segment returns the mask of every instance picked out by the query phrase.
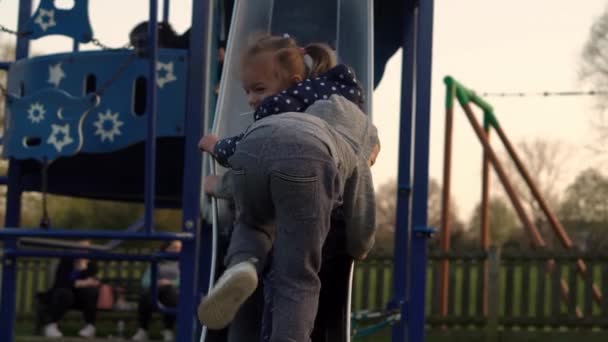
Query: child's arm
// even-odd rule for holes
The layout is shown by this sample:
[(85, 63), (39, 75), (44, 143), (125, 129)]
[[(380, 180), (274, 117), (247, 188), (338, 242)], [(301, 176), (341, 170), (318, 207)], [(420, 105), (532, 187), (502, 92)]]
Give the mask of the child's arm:
[(239, 135), (231, 137), (218, 140), (214, 147), (213, 151), (213, 155), (216, 161), (221, 165), (225, 167), (230, 168), (231, 166), (228, 160), (235, 152), (237, 144), (243, 137), (244, 133), (239, 134)]
[(381, 148), (380, 143), (378, 142), (373, 146), (372, 150), (368, 159), (368, 165), (371, 167), (375, 164), (376, 160)]
[(243, 133), (236, 136), (228, 138), (220, 139), (216, 136), (212, 134), (205, 135), (199, 142), (198, 147), (203, 151), (210, 153), (218, 163), (223, 166), (229, 168), (230, 166), (228, 159), (234, 154), (238, 141), (240, 141), (244, 135)]
[(228, 171), (221, 175), (210, 175), (205, 177), (204, 182), (204, 190), (206, 194), (219, 198), (231, 200), (233, 197), (232, 191), (233, 187), (232, 175), (232, 171), (228, 169)]

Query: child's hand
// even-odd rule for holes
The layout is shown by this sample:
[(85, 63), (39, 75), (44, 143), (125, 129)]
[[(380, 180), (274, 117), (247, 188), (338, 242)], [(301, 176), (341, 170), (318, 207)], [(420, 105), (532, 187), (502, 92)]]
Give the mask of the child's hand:
[(158, 280), (157, 283), (158, 286), (163, 286), (170, 285), (172, 284), (171, 280), (164, 278), (162, 278)]
[(208, 153), (213, 154), (213, 151), (215, 146), (218, 141), (218, 137), (212, 134), (207, 134), (201, 138), (198, 144), (199, 149)]
[(217, 184), (219, 180), (219, 176), (215, 175), (209, 175), (204, 178), (203, 184), (204, 182), (204, 192), (209, 195), (215, 195), (215, 189)]
[(364, 261), (367, 257), (369, 253), (370, 252), (366, 252), (365, 254), (356, 258), (356, 261)]
[(370, 167), (374, 165), (376, 161), (378, 155), (380, 151), (380, 144), (376, 144), (372, 150), (370, 156), (368, 160), (368, 163)]

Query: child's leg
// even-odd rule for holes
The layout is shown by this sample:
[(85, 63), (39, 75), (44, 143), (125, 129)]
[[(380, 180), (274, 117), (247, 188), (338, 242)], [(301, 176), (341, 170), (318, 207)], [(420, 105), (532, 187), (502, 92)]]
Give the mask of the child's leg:
[(252, 262), (256, 268), (258, 275), (262, 273), (266, 263), (267, 256), (272, 246), (272, 238), (265, 232), (259, 229), (241, 222), (236, 224), (232, 233), (227, 253), (224, 262), (228, 268), (244, 261)]
[[(273, 276), (270, 286), (272, 287), (272, 325), (271, 342), (302, 342), (309, 341), (317, 311), (320, 288), (320, 281), (318, 275), (321, 265), (322, 247), (329, 231), (331, 211), (335, 202), (336, 177), (337, 171), (332, 161), (314, 160), (306, 160), (300, 169), (310, 171), (311, 177), (301, 177), (280, 172), (273, 174), (271, 181), (271, 189), (276, 217), (276, 236), (270, 268)], [(295, 169), (293, 164), (301, 161), (291, 161), (290, 169)]]
[(272, 235), (274, 231), (271, 225), (273, 209), (268, 190), (267, 179), (261, 172), (257, 172), (258, 160), (245, 155), (240, 157), (239, 168), (232, 170), (235, 191), (234, 196), (236, 211), (236, 223), (230, 239), (230, 244), (225, 261), (227, 268), (214, 287), (203, 300), (199, 306), (198, 313), (200, 321), (210, 329), (221, 329), (228, 325), (233, 319), (248, 297), (252, 295), (258, 285), (258, 275), (262, 270), (265, 264), (266, 256), (272, 246)]
[(258, 277), (255, 262), (245, 259), (245, 260), (231, 265), (227, 268), (217, 281), (213, 288), (207, 294), (202, 300), (198, 307), (197, 314), (201, 323), (212, 330), (218, 330), (227, 327), (233, 320), (243, 305), (254, 292), (258, 285)]
[[(268, 184), (267, 174), (260, 167), (259, 157), (244, 153), (237, 153), (234, 157), (235, 169), (231, 170), (233, 181), (233, 193), (236, 222), (231, 237), (224, 264), (229, 267), (243, 261), (255, 260), (256, 268), (260, 274), (265, 267), (267, 255), (272, 247), (275, 231), (273, 219), (274, 210)], [(263, 148), (257, 144), (249, 142), (247, 146), (252, 145), (257, 149)]]

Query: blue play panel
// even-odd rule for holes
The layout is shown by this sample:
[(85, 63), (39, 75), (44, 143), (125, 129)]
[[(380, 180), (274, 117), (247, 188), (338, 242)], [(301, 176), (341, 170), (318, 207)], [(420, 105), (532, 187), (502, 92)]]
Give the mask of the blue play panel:
[[(8, 103), (7, 128), (4, 156), (19, 159), (53, 160), (78, 153), (107, 153), (119, 150), (144, 140), (146, 131), (146, 93), (148, 64), (145, 59), (135, 58), (131, 50), (80, 52), (43, 56), (16, 62), (9, 70), (9, 91), (19, 96)], [(158, 100), (157, 137), (177, 137), (183, 135), (186, 95), (186, 50), (160, 50), (157, 66), (157, 96)], [(96, 103), (92, 97), (98, 91), (103, 92)]]
[[(141, 201), (144, 190), (144, 145), (147, 123), (146, 92), (148, 65), (146, 60), (135, 57), (131, 50), (115, 50), (65, 53), (38, 57), (18, 61), (10, 67), (8, 90), (15, 96), (8, 101), (3, 156), (22, 160), (21, 173), (25, 190), (41, 190), (41, 161), (49, 161), (47, 192), (86, 197), (133, 201)], [(183, 137), (186, 108), (186, 50), (163, 49), (159, 51), (157, 67), (157, 117), (156, 124), (157, 146), (157, 205), (178, 206), (181, 198), (183, 173)]]

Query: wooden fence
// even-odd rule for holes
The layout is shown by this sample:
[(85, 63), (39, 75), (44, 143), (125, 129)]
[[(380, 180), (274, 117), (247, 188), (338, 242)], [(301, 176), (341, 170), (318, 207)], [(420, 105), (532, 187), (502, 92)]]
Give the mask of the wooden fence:
[[(552, 328), (563, 327), (608, 330), (608, 297), (604, 296), (598, 301), (594, 300), (593, 286), (603, 293), (608, 293), (608, 255), (550, 253), (503, 253), (493, 252), (489, 256), (485, 253), (451, 254), (444, 255), (431, 253), (426, 276), (427, 283), (426, 306), (428, 326), (457, 326), (462, 327), (487, 326)], [(357, 265), (354, 281), (353, 311), (368, 310), (381, 312), (392, 297), (392, 260), (370, 260)], [(21, 259), (18, 263), (18, 278), (16, 298), (18, 314), (22, 317), (32, 314), (34, 294), (50, 286), (52, 259)], [(139, 282), (147, 264), (140, 262), (113, 262), (100, 262), (100, 278), (119, 280), (128, 288)], [(450, 259), (448, 315), (440, 315), (439, 304), (439, 262)], [(483, 274), (484, 264), (488, 259), (490, 264), (489, 291), (490, 295), (488, 313), (484, 314), (483, 299), (484, 287)], [(580, 258), (587, 264), (589, 277), (579, 277), (575, 265)], [(551, 272), (546, 268), (550, 259), (554, 265)], [(568, 289), (568, 296), (561, 293), (564, 287)]]
[[(430, 327), (451, 327), (500, 326), (507, 328), (584, 328), (588, 330), (608, 330), (608, 296), (604, 295), (598, 301), (594, 296), (594, 290), (608, 295), (608, 255), (558, 252), (503, 252), (494, 251), (489, 253), (480, 252), (443, 254), (431, 253), (426, 274), (427, 287), (426, 298), (426, 308), (427, 322)], [(390, 260), (372, 260), (358, 265), (356, 273), (353, 306), (353, 311), (366, 310), (381, 311), (391, 298), (393, 265)], [(440, 261), (450, 260), (447, 315), (441, 315), (440, 306), (439, 269)], [(488, 295), (488, 311), (484, 314), (484, 264), (487, 260), (489, 264)], [(583, 260), (587, 267), (588, 276), (582, 277), (577, 270), (578, 260)]]
[[(17, 263), (17, 279), (16, 308), (18, 317), (29, 318), (34, 312), (35, 305), (34, 300), (36, 294), (46, 290), (51, 287), (54, 276), (54, 271), (58, 262), (58, 259), (40, 258), (20, 258)], [(127, 289), (138, 288), (144, 272), (148, 264), (143, 262), (135, 261), (98, 261), (99, 270), (98, 277), (104, 281), (119, 285)], [(138, 293), (127, 293), (127, 300), (136, 301)], [(139, 249), (120, 251), (126, 253), (146, 253), (146, 251)]]

